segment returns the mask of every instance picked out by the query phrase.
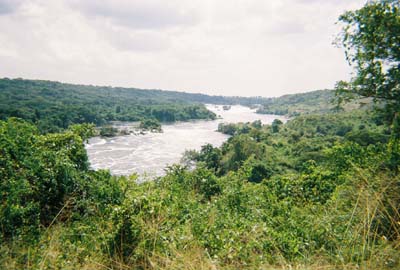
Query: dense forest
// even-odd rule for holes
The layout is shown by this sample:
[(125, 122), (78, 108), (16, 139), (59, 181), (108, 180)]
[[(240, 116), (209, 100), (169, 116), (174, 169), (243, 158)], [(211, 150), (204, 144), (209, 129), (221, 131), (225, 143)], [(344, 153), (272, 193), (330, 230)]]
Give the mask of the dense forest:
[[(346, 12), (338, 19), (344, 25), (341, 40), (349, 60), (356, 68), (356, 75), (350, 82), (338, 82), (334, 95), (338, 106), (345, 102), (361, 98), (370, 99), (374, 107), (359, 109), (318, 112), (320, 96), (316, 94), (316, 108), (310, 108), (310, 112), (294, 117), (286, 123), (276, 120), (270, 125), (262, 125), (260, 121), (231, 125), (220, 125), (219, 131), (232, 135), (219, 149), (207, 144), (199, 151), (187, 151), (183, 160), (197, 162), (193, 170), (183, 164), (166, 167), (166, 175), (145, 183), (137, 183), (137, 175), (113, 176), (106, 170), (91, 170), (83, 143), (93, 135), (93, 125), (88, 123), (70, 125), (58, 133), (43, 133), (36, 120), (5, 116), (0, 121), (0, 268), (5, 269), (350, 269), (400, 269), (400, 263), (400, 81), (399, 73), (400, 51), (400, 3), (396, 0), (369, 1), (359, 10)], [(32, 110), (21, 97), (20, 111)], [(289, 101), (288, 107), (296, 106), (296, 102)]]
[(49, 81), (10, 79), (0, 79), (0, 119), (5, 119), (9, 117), (16, 117), (24, 119), (36, 125), (42, 133), (60, 131), (73, 124), (86, 123), (92, 123), (96, 125), (103, 125), (110, 121), (128, 121), (155, 120), (162, 122), (182, 121), (192, 119), (213, 119), (217, 116), (205, 108), (204, 103), (217, 104), (238, 104), (247, 105), (261, 103), (266, 99), (260, 98), (228, 97), (199, 94), (192, 94), (173, 91), (151, 90), (146, 90), (130, 88), (75, 85)]

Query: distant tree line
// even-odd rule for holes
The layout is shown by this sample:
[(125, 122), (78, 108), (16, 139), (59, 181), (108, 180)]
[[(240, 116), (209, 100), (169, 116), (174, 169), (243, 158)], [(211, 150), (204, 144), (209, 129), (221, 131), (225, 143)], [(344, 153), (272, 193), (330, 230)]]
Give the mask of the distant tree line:
[(203, 103), (218, 104), (240, 104), (248, 106), (255, 103), (260, 103), (263, 99), (257, 97), (253, 98), (233, 97), (213, 96), (172, 91), (152, 90), (147, 90), (132, 88), (110, 87), (68, 84), (51, 81), (12, 79), (0, 79), (0, 119), (11, 117), (21, 118), (36, 124), (41, 132), (57, 132), (65, 129), (72, 124), (83, 123), (90, 123), (101, 125), (109, 121), (140, 121), (146, 119), (155, 119), (161, 122), (185, 121), (191, 119), (215, 119), (215, 114), (207, 110)]
[(36, 125), (42, 133), (51, 132), (57, 132), (65, 129), (72, 124), (83, 123), (92, 123), (96, 125), (102, 125), (110, 121), (139, 121), (145, 119), (155, 119), (162, 122), (184, 121), (190, 119), (215, 119), (215, 114), (207, 110), (204, 105), (186, 100), (184, 94), (154, 90), (145, 90), (77, 85), (66, 84), (48, 81), (37, 81), (17, 79), (0, 79), (0, 119), (6, 119), (10, 117), (22, 118)]

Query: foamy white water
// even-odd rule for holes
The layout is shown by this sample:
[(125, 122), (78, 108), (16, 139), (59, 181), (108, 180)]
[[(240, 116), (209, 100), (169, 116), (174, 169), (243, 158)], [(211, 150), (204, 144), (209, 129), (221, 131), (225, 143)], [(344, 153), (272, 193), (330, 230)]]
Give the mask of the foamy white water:
[[(263, 124), (270, 124), (275, 119), (287, 120), (283, 117), (272, 115), (263, 115), (257, 114), (252, 110), (247, 107), (233, 105), (229, 111), (223, 111), (222, 106), (208, 105), (206, 107), (222, 117), (222, 119), (212, 121), (194, 121), (162, 125), (163, 133), (151, 133), (143, 135), (130, 135), (107, 138), (96, 137), (90, 139), (86, 147), (91, 167), (95, 169), (109, 169), (112, 174), (119, 175), (128, 175), (134, 173), (138, 173), (139, 175), (160, 176), (164, 174), (164, 170), (167, 165), (171, 165), (179, 162), (185, 150), (193, 149), (200, 150), (202, 145), (209, 143), (215, 146), (220, 146), (229, 136), (216, 131), (219, 123), (223, 122), (228, 123), (251, 122), (257, 120), (261, 120)], [(123, 124), (129, 127), (132, 123)]]

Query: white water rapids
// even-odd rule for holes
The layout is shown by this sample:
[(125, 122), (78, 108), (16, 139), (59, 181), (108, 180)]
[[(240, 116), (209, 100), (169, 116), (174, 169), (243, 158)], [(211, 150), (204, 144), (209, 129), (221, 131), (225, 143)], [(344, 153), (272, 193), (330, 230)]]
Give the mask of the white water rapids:
[[(182, 122), (162, 125), (163, 133), (150, 133), (143, 135), (128, 135), (109, 138), (94, 137), (90, 139), (86, 147), (90, 163), (93, 169), (109, 169), (112, 174), (119, 175), (128, 175), (136, 172), (143, 178), (163, 175), (165, 167), (179, 162), (185, 150), (194, 149), (199, 151), (202, 145), (209, 143), (215, 146), (220, 146), (229, 136), (216, 131), (219, 123), (223, 122), (228, 123), (251, 122), (257, 120), (261, 120), (263, 124), (270, 124), (275, 119), (287, 120), (283, 117), (272, 115), (261, 115), (247, 107), (239, 106), (231, 106), (231, 110), (223, 110), (222, 106), (208, 105), (206, 107), (222, 117), (222, 119), (211, 121), (200, 120), (187, 122)], [(122, 125), (129, 126), (133, 124), (128, 122)]]

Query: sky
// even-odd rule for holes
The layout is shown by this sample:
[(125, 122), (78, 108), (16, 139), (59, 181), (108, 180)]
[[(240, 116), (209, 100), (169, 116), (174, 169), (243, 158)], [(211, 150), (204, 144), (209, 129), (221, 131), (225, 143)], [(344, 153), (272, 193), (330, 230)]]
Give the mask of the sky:
[(345, 11), (360, 8), (367, 0), (165, 0), (0, 0), (0, 77), (53, 80), (71, 83), (172, 90), (217, 95), (270, 97), (321, 89), (333, 88), (336, 81), (350, 79), (351, 69), (345, 59), (343, 49), (332, 44), (340, 31), (340, 25), (336, 24), (339, 15)]

